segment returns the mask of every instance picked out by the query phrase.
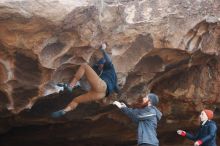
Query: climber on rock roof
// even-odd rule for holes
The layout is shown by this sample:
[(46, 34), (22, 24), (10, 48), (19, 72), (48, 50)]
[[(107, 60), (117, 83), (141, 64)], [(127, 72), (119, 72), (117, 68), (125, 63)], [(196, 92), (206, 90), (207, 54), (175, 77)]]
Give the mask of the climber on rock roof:
[(103, 54), (103, 58), (100, 59), (92, 68), (87, 64), (82, 64), (77, 71), (72, 80), (70, 83), (70, 88), (74, 88), (79, 80), (85, 75), (86, 78), (91, 87), (89, 91), (86, 93), (75, 98), (63, 109), (52, 113), (52, 117), (56, 118), (62, 116), (68, 112), (75, 109), (78, 105), (78, 104), (93, 101), (99, 100), (109, 95), (113, 92), (118, 92), (117, 77), (114, 66), (112, 63), (110, 56), (106, 53), (105, 48), (106, 50), (106, 45), (104, 42), (99, 49)]

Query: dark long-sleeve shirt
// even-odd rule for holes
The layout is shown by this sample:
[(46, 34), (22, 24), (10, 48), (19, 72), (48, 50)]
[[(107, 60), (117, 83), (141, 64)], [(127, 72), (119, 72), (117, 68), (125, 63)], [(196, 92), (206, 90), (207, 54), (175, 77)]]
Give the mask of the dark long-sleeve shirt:
[(157, 123), (161, 118), (162, 114), (156, 107), (152, 106), (147, 106), (147, 107), (140, 109), (136, 109), (125, 107), (121, 108), (122, 112), (123, 112), (135, 122), (138, 126), (138, 144), (148, 144), (156, 146), (160, 145), (159, 144), (159, 142), (157, 138), (156, 127), (157, 129)]
[(216, 137), (217, 127), (214, 121), (209, 120), (203, 125), (201, 125), (199, 129), (197, 134), (195, 135), (193, 135), (187, 132), (186, 135), (187, 138), (194, 141), (200, 140), (202, 141), (202, 145), (200, 146), (217, 146), (216, 143)]
[(118, 92), (117, 77), (115, 69), (113, 63), (112, 65), (112, 61), (110, 57), (105, 50), (101, 49), (101, 50), (103, 54), (103, 58), (104, 56), (105, 61), (103, 69), (104, 70), (100, 73), (98, 69), (98, 65), (94, 65), (93, 68), (97, 73), (98, 74), (100, 74), (100, 78), (105, 81), (105, 82), (107, 86), (107, 92), (106, 96), (107, 96), (113, 92)]

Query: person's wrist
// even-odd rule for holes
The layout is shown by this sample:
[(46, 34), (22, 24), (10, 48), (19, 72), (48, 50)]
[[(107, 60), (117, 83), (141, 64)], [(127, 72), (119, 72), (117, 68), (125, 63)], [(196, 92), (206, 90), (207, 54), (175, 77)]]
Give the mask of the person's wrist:
[(186, 136), (186, 132), (182, 130), (177, 130), (177, 134), (181, 136)]
[(202, 140), (197, 140), (199, 141), (195, 141), (200, 145), (203, 143)]
[(125, 103), (121, 102), (121, 108), (123, 108), (127, 107)]
[(186, 136), (186, 132), (184, 131), (182, 131), (180, 135), (182, 136)]
[(115, 105), (119, 108), (121, 108), (121, 103), (117, 101), (115, 101), (114, 100), (113, 105)]

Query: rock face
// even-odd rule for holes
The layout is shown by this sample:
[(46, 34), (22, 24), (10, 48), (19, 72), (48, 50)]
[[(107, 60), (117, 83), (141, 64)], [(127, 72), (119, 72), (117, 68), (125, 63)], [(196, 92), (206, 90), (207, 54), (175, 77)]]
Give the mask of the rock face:
[[(108, 43), (107, 51), (111, 54), (112, 59), (117, 71), (121, 94), (112, 96), (105, 102), (110, 103), (114, 100), (123, 100), (130, 104), (141, 95), (151, 91), (159, 95), (160, 99), (159, 109), (163, 112), (164, 117), (158, 128), (161, 145), (192, 145), (192, 142), (177, 137), (175, 132), (177, 128), (194, 129), (197, 125), (197, 116), (203, 108), (214, 109), (216, 114), (215, 121), (220, 122), (220, 90), (220, 60), (219, 56), (220, 48), (220, 2), (216, 0), (189, 0), (185, 1), (179, 0), (137, 0), (83, 0), (79, 1), (57, 0), (0, 0), (0, 7), (0, 131), (1, 135), (0, 140), (0, 145), (14, 145), (18, 144), (27, 145), (39, 144), (48, 145), (84, 145), (88, 144), (93, 145), (135, 145), (135, 126), (118, 110), (110, 105), (103, 106), (98, 103), (90, 103), (79, 106), (76, 111), (69, 113), (65, 118), (58, 120), (51, 119), (48, 114), (63, 107), (74, 97), (83, 93), (79, 90), (72, 96), (64, 94), (59, 94), (55, 84), (59, 82), (69, 82), (80, 64), (86, 62), (92, 64), (100, 57), (98, 49), (102, 41)], [(22, 136), (27, 140), (21, 141)], [(177, 138), (173, 142), (173, 137)]]

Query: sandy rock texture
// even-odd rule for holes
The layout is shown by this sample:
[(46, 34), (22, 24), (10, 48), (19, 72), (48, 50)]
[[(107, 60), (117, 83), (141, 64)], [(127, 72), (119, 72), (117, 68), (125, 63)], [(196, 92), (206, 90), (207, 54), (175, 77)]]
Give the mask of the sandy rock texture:
[[(114, 100), (124, 100), (129, 104), (147, 92), (154, 92), (159, 95), (160, 99), (159, 109), (163, 112), (164, 116), (158, 127), (161, 145), (168, 146), (181, 144), (192, 145), (192, 142), (177, 137), (175, 132), (176, 128), (194, 129), (197, 124), (197, 117), (202, 108), (209, 108), (215, 110), (216, 115), (215, 119), (219, 124), (220, 120), (220, 60), (219, 56), (220, 50), (220, 0), (91, 0), (72, 1), (68, 0), (0, 0), (0, 7), (0, 133), (4, 136), (0, 136), (0, 145), (11, 145), (20, 144), (19, 137), (27, 137), (22, 145), (28, 145), (39, 142), (44, 145), (69, 145), (73, 142), (77, 145), (85, 145), (89, 143), (93, 145), (135, 145), (135, 127), (115, 106), (108, 105)], [(72, 96), (65, 93), (59, 94), (55, 85), (59, 82), (69, 82), (80, 64), (85, 63), (92, 64), (101, 57), (98, 49), (102, 42), (108, 42), (107, 52), (110, 53), (117, 72), (119, 85), (122, 93), (112, 95), (107, 99), (105, 107), (99, 103), (90, 103), (79, 106), (76, 111), (70, 112), (65, 118), (58, 120), (51, 119), (49, 115), (53, 111), (63, 108), (74, 97), (84, 92), (79, 89)], [(176, 137), (174, 142), (172, 137)]]

